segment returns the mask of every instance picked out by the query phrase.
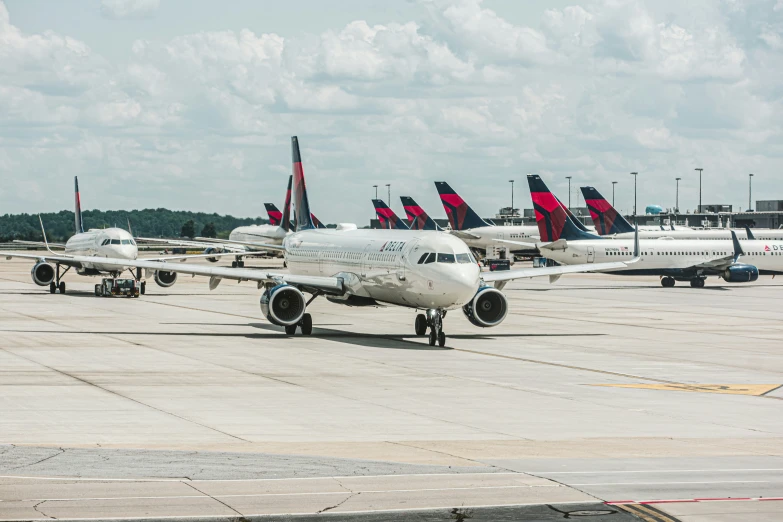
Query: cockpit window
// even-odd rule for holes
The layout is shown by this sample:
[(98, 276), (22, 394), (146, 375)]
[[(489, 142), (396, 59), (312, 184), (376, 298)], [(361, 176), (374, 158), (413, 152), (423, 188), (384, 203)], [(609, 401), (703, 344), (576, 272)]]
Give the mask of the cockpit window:
[(136, 244), (134, 240), (132, 238), (130, 241), (130, 244), (134, 245), (135, 247), (136, 245)]
[(431, 252), (428, 255), (427, 259), (423, 262), (426, 264), (432, 263), (436, 260), (435, 259), (436, 254)]
[(101, 244), (101, 246), (104, 246), (110, 243), (110, 239), (105, 239)]
[(119, 245), (121, 244), (121, 240), (117, 239), (112, 239), (111, 242), (112, 245)]
[(418, 264), (422, 264), (425, 260), (427, 257), (429, 253), (424, 253), (420, 258), (417, 263)]
[(455, 258), (454, 254), (446, 253), (438, 253), (437, 256), (437, 262), (440, 263), (455, 263)]
[(129, 245), (131, 244), (131, 240), (127, 239), (124, 239), (120, 242), (124, 245)]
[(466, 253), (456, 254), (456, 259), (458, 263), (472, 263), (470, 254)]

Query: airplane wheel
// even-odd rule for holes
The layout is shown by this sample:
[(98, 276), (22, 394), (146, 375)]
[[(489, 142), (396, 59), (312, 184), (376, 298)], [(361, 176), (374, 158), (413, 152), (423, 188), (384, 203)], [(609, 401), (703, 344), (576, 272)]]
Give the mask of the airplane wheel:
[(50, 293), (53, 294), (55, 293), (57, 289), (57, 285), (53, 282), (51, 282), (49, 286)]
[(661, 281), (662, 286), (665, 287), (674, 287), (675, 285), (675, 280), (671, 277), (664, 277)]
[(96, 296), (100, 296), (100, 285), (96, 283), (94, 291), (95, 295)]
[(305, 313), (302, 318), (301, 323), (301, 331), (302, 335), (306, 335), (307, 336), (311, 335), (312, 331), (312, 318), (309, 313)]
[(285, 326), (285, 333), (290, 336), (291, 336), (295, 335), (296, 331), (297, 325), (287, 325), (289, 326)]
[(417, 314), (415, 321), (415, 332), (417, 336), (422, 336), (426, 334), (427, 327), (427, 323), (426, 318), (424, 314)]
[(430, 347), (431, 346), (435, 346), (437, 338), (437, 335), (434, 330), (431, 330), (430, 333), (428, 341)]
[(237, 265), (238, 265), (239, 268), (244, 268), (245, 266), (245, 262), (243, 261), (238, 261)]
[(237, 268), (237, 261), (232, 261), (231, 267), (233, 268)]
[(60, 294), (65, 294), (66, 290), (66, 286), (64, 282), (60, 282), (59, 285), (59, 290)]
[(439, 347), (443, 347), (445, 346), (446, 338), (445, 333), (441, 331), (438, 335), (438, 343)]
[(146, 282), (141, 282), (140, 285), (140, 294), (143, 295), (145, 294), (146, 288)]

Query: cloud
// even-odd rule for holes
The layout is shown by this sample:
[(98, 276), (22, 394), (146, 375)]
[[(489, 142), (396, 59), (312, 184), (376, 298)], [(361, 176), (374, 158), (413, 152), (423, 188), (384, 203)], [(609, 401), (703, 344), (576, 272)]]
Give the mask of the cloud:
[(114, 19), (140, 19), (151, 18), (157, 11), (160, 4), (160, 0), (101, 0), (100, 12), (105, 18)]

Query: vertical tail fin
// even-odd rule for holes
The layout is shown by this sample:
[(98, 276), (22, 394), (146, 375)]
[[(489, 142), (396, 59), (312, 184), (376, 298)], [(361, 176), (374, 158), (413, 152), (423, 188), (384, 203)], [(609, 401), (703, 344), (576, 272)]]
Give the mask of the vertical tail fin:
[(401, 200), (405, 210), (408, 221), (409, 221), (411, 230), (440, 230), (440, 228), (417, 203), (410, 197), (401, 196)]
[(290, 209), (291, 203), (292, 184), (293, 176), (289, 176), (288, 184), (285, 198), (284, 203), (284, 207), (283, 212), (281, 218), (281, 222), (280, 226), (287, 232), (291, 230), (295, 230), (295, 226), (292, 226)]
[(305, 181), (299, 145), (297, 136), (292, 136), (293, 186), (293, 197), (295, 212), (296, 231), (314, 229), (315, 227), (312, 221)]
[(492, 226), (484, 220), (445, 182), (435, 182), (436, 187), (440, 196), (443, 205), (450, 222), (452, 229), (459, 230)]
[(541, 241), (552, 242), (561, 239), (571, 240), (588, 239), (599, 239), (599, 237), (580, 230), (569, 217), (562, 205), (538, 175), (527, 175)]
[(318, 229), (323, 229), (327, 228), (312, 212), (310, 215), (313, 225)]
[(561, 200), (555, 196), (555, 197), (560, 205), (575, 225), (576, 227), (585, 232), (589, 232), (587, 228), (581, 221), (581, 220), (574, 215), (567, 206), (565, 206)]
[(74, 212), (75, 216), (75, 232), (76, 234), (84, 232), (83, 220), (82, 215), (79, 189), (78, 182), (78, 178), (76, 175), (74, 178), (75, 194), (75, 208)]
[(635, 229), (594, 187), (581, 187), (582, 192), (587, 206), (597, 231), (600, 236), (633, 232)]
[(378, 199), (373, 199), (372, 201), (378, 218), (382, 228), (389, 229), (399, 229), (408, 230), (409, 228), (394, 212), (391, 208), (386, 205), (386, 203)]
[(281, 226), (283, 214), (273, 203), (264, 203), (264, 205), (268, 215), (270, 224), (274, 226)]

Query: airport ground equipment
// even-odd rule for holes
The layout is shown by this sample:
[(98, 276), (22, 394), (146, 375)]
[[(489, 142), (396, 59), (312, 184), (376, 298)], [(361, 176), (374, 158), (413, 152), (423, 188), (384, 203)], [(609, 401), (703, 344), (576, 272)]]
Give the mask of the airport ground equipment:
[(95, 284), (95, 295), (101, 297), (121, 297), (138, 298), (142, 292), (145, 285), (144, 281), (137, 285), (136, 279), (103, 278), (100, 284)]

